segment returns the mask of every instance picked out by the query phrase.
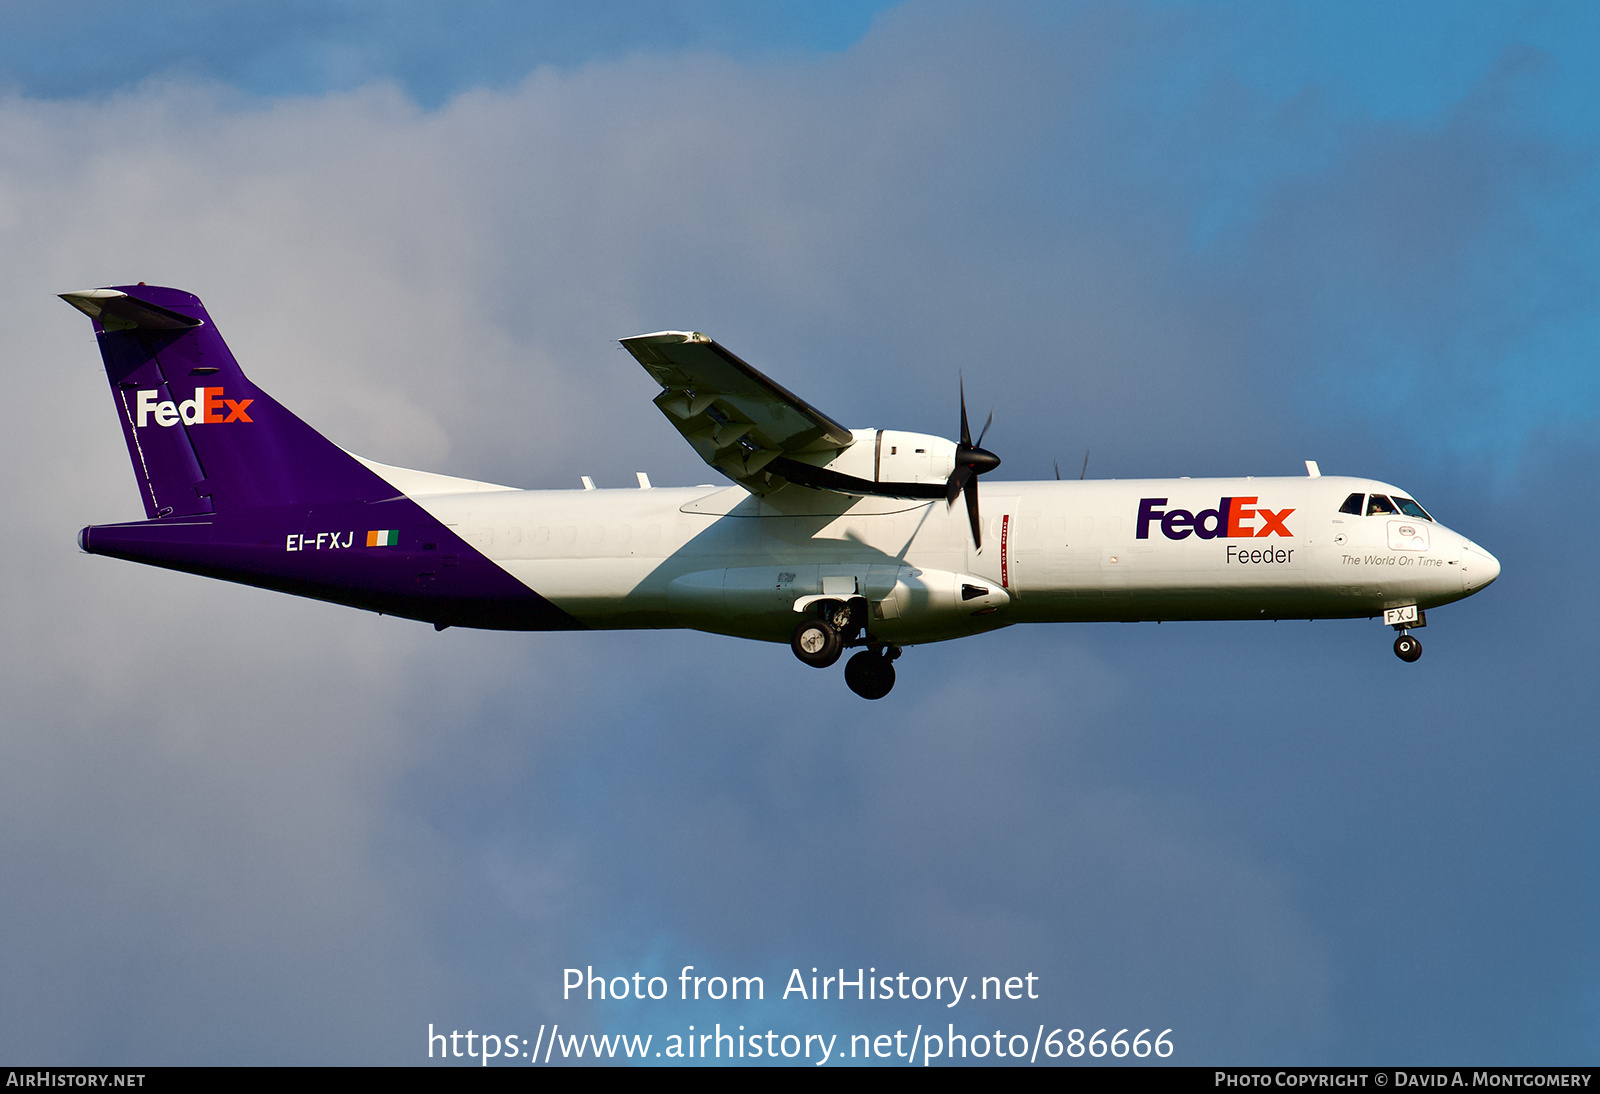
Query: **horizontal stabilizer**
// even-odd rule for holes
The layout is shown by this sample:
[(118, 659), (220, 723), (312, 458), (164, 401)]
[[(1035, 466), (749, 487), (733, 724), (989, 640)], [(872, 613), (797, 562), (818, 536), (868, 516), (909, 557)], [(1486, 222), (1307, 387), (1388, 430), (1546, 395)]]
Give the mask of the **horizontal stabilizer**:
[(136, 299), (119, 290), (102, 288), (61, 294), (60, 298), (99, 322), (107, 330), (149, 329), (154, 330), (184, 330), (202, 326), (202, 320), (191, 316), (185, 316), (150, 303)]

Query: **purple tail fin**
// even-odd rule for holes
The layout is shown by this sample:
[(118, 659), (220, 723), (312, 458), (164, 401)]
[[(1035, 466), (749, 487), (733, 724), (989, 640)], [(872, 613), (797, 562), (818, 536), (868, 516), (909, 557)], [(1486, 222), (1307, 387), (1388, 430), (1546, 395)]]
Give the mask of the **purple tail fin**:
[(196, 296), (173, 288), (135, 285), (62, 294), (62, 298), (92, 318), (148, 518), (191, 515), (269, 506), (381, 500), (396, 493), (386, 482), (248, 381)]

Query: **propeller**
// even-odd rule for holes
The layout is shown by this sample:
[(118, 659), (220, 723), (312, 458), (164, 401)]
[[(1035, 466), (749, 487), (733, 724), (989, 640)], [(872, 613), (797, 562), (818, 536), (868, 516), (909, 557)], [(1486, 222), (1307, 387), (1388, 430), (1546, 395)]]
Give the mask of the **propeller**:
[(960, 412), (961, 418), (960, 441), (955, 452), (955, 469), (946, 483), (945, 498), (948, 506), (953, 506), (958, 495), (964, 494), (974, 543), (981, 550), (981, 522), (978, 497), (978, 476), (1001, 465), (999, 457), (981, 447), (983, 439), (993, 421), (993, 410), (989, 415), (976, 444), (972, 441), (964, 397), (964, 381), (960, 389)]

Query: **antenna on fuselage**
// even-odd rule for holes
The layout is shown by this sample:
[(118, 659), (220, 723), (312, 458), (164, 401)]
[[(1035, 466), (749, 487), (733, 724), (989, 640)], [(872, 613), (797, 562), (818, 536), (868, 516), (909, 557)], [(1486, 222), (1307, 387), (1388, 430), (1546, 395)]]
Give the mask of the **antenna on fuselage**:
[(1086, 475), (1087, 466), (1089, 459), (1090, 449), (1086, 447), (1086, 451), (1081, 472), (1080, 473), (1080, 480), (1084, 479)]

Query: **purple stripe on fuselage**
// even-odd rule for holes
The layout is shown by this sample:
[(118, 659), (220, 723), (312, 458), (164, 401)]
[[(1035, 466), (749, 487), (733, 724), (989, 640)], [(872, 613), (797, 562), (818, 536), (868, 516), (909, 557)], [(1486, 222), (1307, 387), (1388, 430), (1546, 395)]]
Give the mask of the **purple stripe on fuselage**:
[[(87, 527), (79, 534), (80, 547), (89, 552), (448, 626), (512, 630), (583, 630), (583, 625), (489, 560), (407, 497), (367, 503), (277, 506), (225, 511), (216, 514)], [(398, 529), (396, 546), (367, 546), (368, 531)]]

